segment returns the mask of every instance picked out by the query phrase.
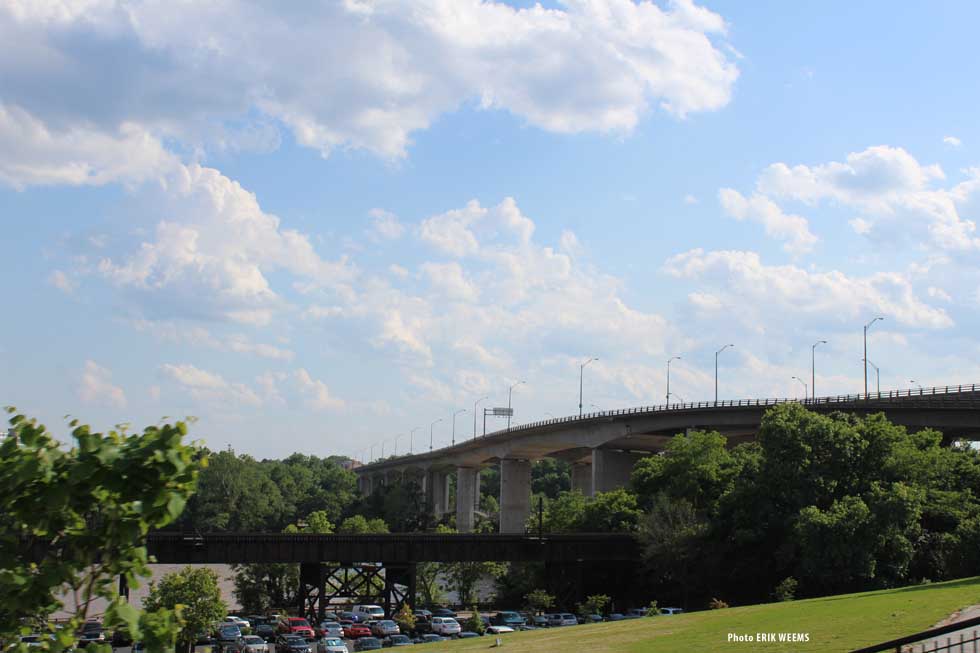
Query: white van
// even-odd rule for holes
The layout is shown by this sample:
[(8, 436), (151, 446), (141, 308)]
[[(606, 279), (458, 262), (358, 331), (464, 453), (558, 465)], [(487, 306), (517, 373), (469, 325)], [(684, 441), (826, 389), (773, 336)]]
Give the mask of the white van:
[(386, 618), (383, 608), (379, 605), (363, 604), (353, 605), (351, 612), (358, 616), (361, 622), (362, 622)]

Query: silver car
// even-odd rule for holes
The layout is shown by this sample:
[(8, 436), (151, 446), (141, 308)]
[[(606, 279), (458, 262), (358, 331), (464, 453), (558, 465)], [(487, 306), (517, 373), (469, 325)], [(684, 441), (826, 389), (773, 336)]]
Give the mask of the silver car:
[(383, 638), (392, 635), (400, 634), (400, 629), (396, 622), (392, 620), (380, 620), (373, 623), (371, 627), (373, 633), (376, 637)]
[(339, 638), (343, 638), (343, 628), (337, 621), (325, 621), (320, 624), (319, 628), (323, 637)]
[(245, 635), (237, 639), (235, 648), (242, 653), (268, 653), (269, 649), (268, 644), (260, 637), (253, 635)]
[(347, 648), (342, 638), (340, 637), (328, 637), (330, 636), (319, 639), (317, 643), (317, 653), (347, 653)]

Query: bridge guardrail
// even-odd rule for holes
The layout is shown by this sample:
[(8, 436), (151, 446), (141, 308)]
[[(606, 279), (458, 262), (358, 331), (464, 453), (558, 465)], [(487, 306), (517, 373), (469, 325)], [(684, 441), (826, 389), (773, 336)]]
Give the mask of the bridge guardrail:
[[(595, 412), (537, 421), (491, 432), (479, 437), (491, 437), (506, 433), (514, 433), (552, 425), (586, 421), (600, 418), (624, 415), (693, 410), (709, 408), (772, 406), (787, 403), (797, 403), (807, 406), (842, 405), (872, 402), (891, 401), (920, 397), (953, 396), (980, 392), (980, 384), (959, 384), (933, 387), (858, 394), (836, 395), (812, 398), (768, 398), (672, 403)], [(374, 463), (367, 463), (361, 467), (369, 466)]]

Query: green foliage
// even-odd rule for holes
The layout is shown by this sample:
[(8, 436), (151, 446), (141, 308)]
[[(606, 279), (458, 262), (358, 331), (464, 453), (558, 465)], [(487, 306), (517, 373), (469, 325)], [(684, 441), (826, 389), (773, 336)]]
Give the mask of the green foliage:
[[(638, 506), (636, 495), (623, 487), (609, 492), (597, 493), (593, 498), (587, 498), (578, 490), (562, 492), (555, 500), (546, 500), (543, 518), (543, 528), (545, 532), (559, 533), (564, 532), (627, 532), (636, 530), (642, 514)], [(533, 510), (527, 521), (526, 527), (533, 532), (538, 530), (538, 514)], [(534, 497), (531, 504), (536, 507), (538, 497)]]
[(227, 612), (227, 607), (221, 597), (217, 574), (211, 568), (203, 567), (194, 568), (189, 566), (182, 570), (165, 575), (158, 583), (150, 583), (148, 596), (144, 600), (144, 607), (149, 613), (164, 610), (177, 611), (181, 628), (177, 640), (183, 651), (191, 650), (198, 634), (211, 631)]
[(551, 609), (555, 604), (555, 597), (542, 589), (535, 589), (527, 594), (524, 598), (527, 606), (532, 612), (539, 613)]
[(262, 614), (274, 609), (297, 604), (296, 591), (299, 585), (299, 565), (284, 563), (252, 563), (254, 564), (235, 565), (234, 590), (235, 598), (246, 612)]
[(398, 612), (394, 615), (393, 619), (399, 626), (401, 632), (407, 634), (412, 632), (415, 630), (416, 622), (416, 618), (411, 606), (405, 603)]
[(794, 600), (798, 584), (797, 580), (791, 576), (782, 580), (775, 588), (773, 594), (774, 599), (781, 602)]
[(579, 614), (586, 615), (596, 614), (601, 615), (605, 614), (606, 607), (611, 603), (611, 599), (608, 595), (602, 594), (588, 596), (584, 602), (578, 604), (578, 610)]
[(571, 488), (571, 466), (568, 462), (554, 458), (544, 458), (535, 462), (532, 467), (531, 482), (532, 494), (539, 494), (551, 499), (556, 499), (564, 492), (568, 492)]
[[(89, 427), (70, 420), (72, 448), (65, 447), (36, 422), (8, 407), (12, 434), (0, 443), (0, 597), (0, 640), (19, 634), (24, 619), (43, 618), (60, 607), (75, 610), (72, 620), (58, 632), (48, 625), (44, 630), (55, 635), (54, 639), (42, 638), (40, 650), (59, 651), (73, 644), (73, 632), (85, 621), (91, 600), (102, 597), (109, 603), (103, 621), (107, 628), (125, 628), (158, 651), (172, 643), (176, 628), (175, 615), (167, 612), (147, 616), (118, 597), (117, 582), (123, 575), (131, 587), (138, 587), (140, 579), (149, 576), (147, 549), (142, 545), (148, 532), (174, 522), (194, 490), (198, 470), (207, 463), (197, 447), (182, 444), (188, 429), (183, 422), (147, 427), (141, 434), (129, 434), (125, 425), (105, 434), (92, 432)], [(63, 607), (54, 597), (67, 587), (77, 604)]]
[[(460, 603), (464, 605), (476, 603), (477, 598), (475, 592), (477, 582), (488, 577), (494, 580), (508, 571), (505, 563), (489, 562), (469, 562), (439, 563), (439, 571), (448, 580), (448, 588), (456, 592)], [(445, 534), (456, 533), (453, 529), (441, 525), (435, 529), (437, 533)]]
[(361, 515), (356, 515), (343, 520), (337, 530), (338, 533), (347, 534), (384, 534), (389, 532), (387, 524), (380, 518), (368, 519)]
[(657, 616), (663, 613), (662, 612), (658, 605), (657, 600), (653, 600), (648, 604), (645, 616), (649, 617), (653, 616)]
[(440, 567), (440, 563), (430, 562), (421, 562), (417, 564), (416, 573), (417, 591), (423, 605), (438, 605), (445, 602), (445, 594), (439, 581)]
[(474, 605), (470, 608), (471, 616), (462, 624), (462, 630), (476, 633), (481, 635), (486, 632), (486, 627), (476, 606)]

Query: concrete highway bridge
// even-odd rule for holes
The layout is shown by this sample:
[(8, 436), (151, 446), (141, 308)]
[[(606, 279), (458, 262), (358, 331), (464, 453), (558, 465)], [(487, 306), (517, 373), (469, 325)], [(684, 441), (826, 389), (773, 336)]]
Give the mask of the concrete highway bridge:
[(863, 415), (882, 412), (893, 422), (915, 431), (928, 426), (942, 431), (947, 440), (980, 439), (980, 385), (957, 385), (856, 395), (829, 396), (806, 399), (758, 399), (687, 403), (623, 409), (548, 420), (499, 431), (430, 452), (392, 458), (356, 467), (361, 492), (369, 495), (377, 488), (404, 476), (417, 479), (423, 487), (431, 510), (438, 518), (450, 510), (450, 476), (456, 475), (456, 528), (463, 533), (472, 531), (479, 495), (479, 470), (485, 466), (500, 465), (500, 533), (523, 533), (530, 510), (531, 463), (542, 458), (557, 458), (571, 463), (571, 486), (588, 496), (627, 485), (636, 460), (662, 451), (672, 436), (695, 429), (717, 430), (735, 444), (754, 438), (766, 410), (779, 403), (799, 403), (819, 413), (841, 411)]

